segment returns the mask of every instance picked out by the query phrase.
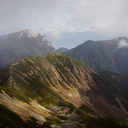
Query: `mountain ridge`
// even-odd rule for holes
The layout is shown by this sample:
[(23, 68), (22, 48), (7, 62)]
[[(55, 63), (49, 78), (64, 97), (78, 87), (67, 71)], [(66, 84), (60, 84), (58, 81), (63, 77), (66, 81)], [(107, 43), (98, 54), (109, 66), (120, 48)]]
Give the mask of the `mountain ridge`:
[(79, 61), (84, 63), (90, 67), (98, 71), (106, 70), (118, 73), (119, 72), (127, 75), (128, 73), (126, 66), (128, 63), (127, 56), (127, 52), (128, 38), (124, 37), (120, 37), (109, 40), (97, 41), (95, 41), (89, 40), (78, 46), (64, 53), (66, 55), (68, 55)]
[[(23, 121), (28, 122), (27, 124), (31, 124), (27, 121), (32, 121), (33, 117), (34, 118), (36, 125), (45, 125), (49, 128), (53, 123), (57, 127), (62, 127), (72, 128), (77, 126), (77, 124), (84, 128), (86, 127), (89, 128), (89, 125), (95, 124), (95, 117), (97, 121), (101, 118), (103, 124), (105, 116), (109, 118), (112, 117), (117, 118), (118, 121), (122, 118), (127, 120), (128, 116), (127, 114), (128, 110), (127, 106), (128, 104), (127, 98), (128, 98), (127, 92), (128, 90), (127, 83), (128, 85), (128, 76), (107, 72), (101, 72), (99, 73), (89, 68), (85, 65), (65, 55), (59, 54), (50, 54), (42, 57), (32, 58), (26, 58), (13, 63), (5, 67), (0, 70), (0, 104), (4, 105), (10, 110), (19, 115)], [(37, 110), (41, 111), (42, 115), (37, 111)], [(104, 126), (99, 123), (100, 124), (99, 128)], [(17, 105), (17, 109), (13, 109)], [(21, 110), (20, 106), (24, 106)], [(29, 108), (27, 112), (25, 108)], [(94, 121), (92, 124), (90, 120)], [(121, 123), (123, 127), (125, 125)], [(121, 128), (120, 124), (118, 127)], [(107, 122), (109, 119), (106, 119)], [(22, 114), (20, 111), (22, 110)], [(106, 128), (110, 128), (109, 126)]]

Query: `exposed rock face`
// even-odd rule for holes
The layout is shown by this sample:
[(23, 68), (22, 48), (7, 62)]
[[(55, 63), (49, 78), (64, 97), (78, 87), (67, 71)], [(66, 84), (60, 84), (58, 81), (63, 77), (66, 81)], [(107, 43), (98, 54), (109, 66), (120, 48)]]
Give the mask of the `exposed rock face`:
[[(106, 124), (106, 128), (114, 127), (119, 128), (126, 128), (127, 126), (123, 123), (118, 120), (121, 119), (128, 119), (128, 85), (128, 76), (124, 76), (119, 74), (115, 74), (110, 72), (96, 72), (85, 65), (67, 56), (60, 54), (50, 54), (42, 57), (32, 58), (26, 58), (11, 64), (4, 68), (0, 69), (0, 91), (1, 89), (0, 98), (0, 104), (4, 105), (10, 110), (18, 114), (23, 121), (28, 121), (28, 125), (32, 127), (30, 121), (35, 121), (36, 126), (37, 128), (37, 124), (47, 128), (52, 127), (64, 128), (62, 127), (70, 128), (70, 127), (74, 128), (78, 126), (83, 128), (88, 127), (86, 128), (95, 127), (91, 125), (95, 125), (100, 128), (105, 126)], [(117, 120), (110, 118), (111, 117), (117, 118)], [(15, 111), (14, 106), (18, 107)], [(107, 124), (109, 120), (112, 123)], [(23, 108), (19, 106), (24, 106)], [(23, 112), (21, 114), (21, 109)], [(103, 118), (107, 116), (108, 118)], [(23, 113), (26, 113), (25, 116)], [(29, 110), (26, 109), (29, 108)]]
[(24, 29), (26, 30), (23, 30), (16, 34), (20, 34), (19, 35), (20, 38), (25, 37), (32, 38), (30, 37), (35, 37), (36, 39), (37, 35), (37, 34), (33, 32), (33, 31), (29, 29)]
[(45, 35), (41, 34), (37, 34), (32, 31), (28, 29), (26, 29), (19, 32), (12, 33), (8, 35), (1, 36), (0, 39), (0, 68), (1, 68), (14, 61), (16, 61), (23, 58), (27, 57), (31, 57), (42, 56), (49, 53), (53, 53), (57, 51), (55, 49), (52, 45), (51, 42), (48, 41)]
[(119, 38), (111, 39), (112, 40), (95, 41), (89, 40), (78, 46), (64, 53), (65, 54), (72, 57), (77, 60), (98, 71), (102, 71), (105, 70), (118, 73), (117, 72), (128, 75), (128, 67), (127, 69), (128, 61), (128, 38), (124, 37), (117, 37)]

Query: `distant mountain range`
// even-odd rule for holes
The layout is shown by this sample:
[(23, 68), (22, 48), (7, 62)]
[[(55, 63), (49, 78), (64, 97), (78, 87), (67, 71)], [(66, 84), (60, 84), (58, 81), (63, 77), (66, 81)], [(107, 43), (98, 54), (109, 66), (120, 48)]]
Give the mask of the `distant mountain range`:
[(102, 71), (105, 70), (113, 72), (120, 73), (128, 75), (128, 67), (127, 69), (128, 61), (128, 38), (124, 37), (120, 37), (113, 39), (110, 40), (96, 41), (89, 40), (78, 46), (74, 48), (69, 50), (66, 48), (60, 48), (56, 50), (48, 40), (45, 35), (41, 34), (37, 34), (32, 31), (28, 29), (26, 29), (19, 32), (17, 32), (6, 35), (0, 37), (0, 68), (4, 67), (5, 66), (14, 61), (16, 61), (22, 59), (26, 57), (33, 57), (42, 56), (51, 53), (62, 53), (66, 55), (70, 56), (75, 59), (98, 71)]
[(57, 49), (56, 51), (59, 53), (63, 53), (69, 50), (69, 49), (61, 47), (62, 48)]
[(89, 40), (78, 46), (70, 50), (65, 52), (64, 54), (65, 54), (72, 57), (77, 60), (98, 71), (106, 70), (114, 72), (117, 72), (128, 75), (128, 67), (127, 69), (128, 63), (128, 38), (124, 37), (117, 37), (119, 38), (111, 39), (112, 40), (95, 41)]
[(0, 126), (2, 127), (17, 128), (21, 127), (32, 128), (37, 128), (41, 127), (46, 128), (74, 128), (78, 127), (85, 128), (127, 128), (128, 110), (128, 76), (123, 75), (109, 72), (97, 72), (83, 64), (67, 56), (60, 54), (50, 54), (42, 57), (32, 58), (26, 58), (13, 63), (5, 67), (0, 70)]
[(30, 57), (43, 56), (43, 55), (56, 52), (55, 48), (50, 44), (52, 43), (48, 41), (45, 35), (41, 34), (37, 34), (32, 31), (28, 29), (26, 29), (19, 32), (17, 32), (6, 35), (0, 37), (0, 68), (1, 68), (12, 62), (26, 57)]

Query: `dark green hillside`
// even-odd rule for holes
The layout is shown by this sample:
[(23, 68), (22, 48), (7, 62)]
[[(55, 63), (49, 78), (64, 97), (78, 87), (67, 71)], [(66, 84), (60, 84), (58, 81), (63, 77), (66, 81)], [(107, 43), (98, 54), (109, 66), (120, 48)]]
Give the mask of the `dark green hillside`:
[(114, 64), (111, 59), (113, 58), (113, 53), (112, 53), (113, 51), (108, 47), (107, 43), (104, 43), (100, 41), (98, 42), (99, 41), (95, 42), (90, 40), (82, 44), (77, 47), (66, 52), (65, 53), (65, 54), (70, 56), (81, 62), (83, 62), (89, 66), (90, 67), (94, 68), (94, 69), (99, 71), (100, 70), (109, 70), (117, 72), (115, 71), (117, 71), (114, 65)]
[(68, 55), (81, 62), (86, 64), (88, 66), (98, 71), (102, 71), (105, 70), (113, 72), (119, 72), (127, 75), (128, 73), (127, 67), (128, 61), (128, 48), (126, 47), (120, 47), (122, 41), (128, 42), (128, 39), (124, 37), (120, 37), (118, 38), (117, 38), (110, 40), (97, 41), (93, 41), (89, 40), (78, 46), (64, 53), (64, 54)]
[(128, 63), (128, 58), (127, 60), (128, 56), (128, 47), (123, 47), (125, 48), (121, 48), (116, 51), (115, 55), (114, 59), (115, 57), (115, 63), (117, 68), (119, 72), (124, 74), (128, 75), (128, 67), (127, 69)]

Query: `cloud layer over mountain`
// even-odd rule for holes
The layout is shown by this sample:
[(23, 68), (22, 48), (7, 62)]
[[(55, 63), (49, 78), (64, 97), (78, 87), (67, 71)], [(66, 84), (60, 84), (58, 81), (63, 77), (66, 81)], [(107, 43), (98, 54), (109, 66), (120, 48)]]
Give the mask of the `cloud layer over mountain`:
[(95, 31), (97, 33), (101, 33), (105, 35), (113, 37), (118, 36), (127, 36), (128, 34), (128, 26), (127, 28), (128, 15), (127, 10), (128, 12), (128, 1), (126, 0), (112, 0), (108, 2), (107, 0), (73, 0), (65, 0), (67, 1), (61, 0), (21, 0), (23, 1), (17, 0), (4, 0), (0, 1), (0, 18), (1, 16), (0, 26), (1, 30), (0, 31), (0, 35), (14, 31), (18, 31), (22, 29), (29, 28), (35, 30), (33, 31), (44, 33), (51, 36), (54, 40), (60, 39), (62, 35), (66, 33), (85, 32)]
[(125, 40), (121, 40), (118, 44), (118, 49), (124, 47), (128, 47), (128, 42)]

